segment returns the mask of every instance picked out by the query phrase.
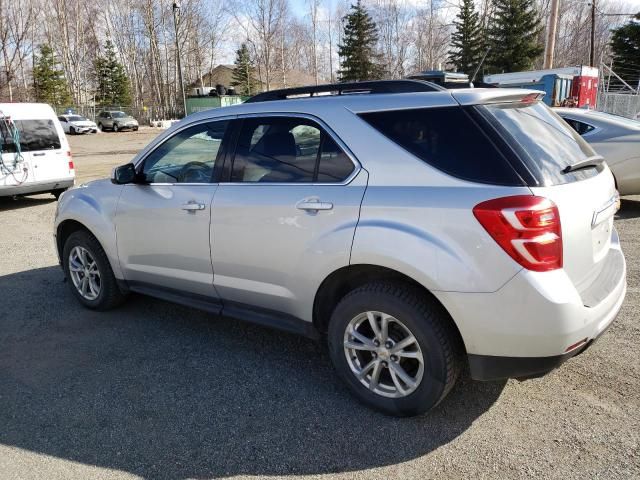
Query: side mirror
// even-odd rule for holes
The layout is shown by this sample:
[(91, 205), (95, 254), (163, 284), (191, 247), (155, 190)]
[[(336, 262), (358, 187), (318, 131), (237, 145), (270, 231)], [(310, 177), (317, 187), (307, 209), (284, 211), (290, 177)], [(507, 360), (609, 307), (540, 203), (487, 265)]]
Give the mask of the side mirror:
[(128, 163), (114, 168), (111, 175), (111, 183), (121, 185), (135, 183), (136, 177), (136, 172), (135, 167), (132, 163)]

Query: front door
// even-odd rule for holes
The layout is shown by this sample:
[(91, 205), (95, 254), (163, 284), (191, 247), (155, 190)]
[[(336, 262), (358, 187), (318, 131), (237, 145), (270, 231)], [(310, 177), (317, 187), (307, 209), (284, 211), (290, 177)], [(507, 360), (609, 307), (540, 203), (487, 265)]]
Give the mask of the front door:
[(215, 298), (209, 234), (211, 215), (211, 203), (218, 184), (212, 183), (214, 166), (223, 151), (222, 145), (228, 121), (218, 121), (198, 124), (178, 131), (153, 150), (138, 167), (140, 182), (124, 186), (119, 202), (116, 217), (117, 240), (119, 260), (126, 280), (134, 286), (157, 287), (180, 292)]
[(324, 127), (310, 118), (290, 116), (247, 117), (241, 121), (230, 177), (221, 183), (214, 199), (212, 226), (212, 247), (215, 286), (225, 306), (230, 302), (262, 307), (309, 320), (311, 309), (303, 300), (313, 296), (322, 278), (337, 269), (348, 264), (352, 240), (368, 175), (356, 165)]

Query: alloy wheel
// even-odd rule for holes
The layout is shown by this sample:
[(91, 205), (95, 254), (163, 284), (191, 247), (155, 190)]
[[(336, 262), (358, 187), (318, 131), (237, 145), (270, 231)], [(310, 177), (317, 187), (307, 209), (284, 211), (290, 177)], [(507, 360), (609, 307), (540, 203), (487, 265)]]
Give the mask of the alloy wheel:
[(424, 370), (424, 358), (418, 341), (406, 325), (396, 318), (383, 312), (367, 311), (356, 316), (348, 323), (344, 336), (344, 351), (349, 367), (360, 383), (376, 394), (390, 398), (400, 398), (408, 396), (416, 390), (422, 381)]
[(82, 297), (88, 300), (93, 301), (99, 296), (101, 288), (101, 278), (99, 269), (97, 264), (91, 253), (86, 248), (79, 246), (75, 246), (70, 252), (68, 261), (69, 271), (73, 284)]

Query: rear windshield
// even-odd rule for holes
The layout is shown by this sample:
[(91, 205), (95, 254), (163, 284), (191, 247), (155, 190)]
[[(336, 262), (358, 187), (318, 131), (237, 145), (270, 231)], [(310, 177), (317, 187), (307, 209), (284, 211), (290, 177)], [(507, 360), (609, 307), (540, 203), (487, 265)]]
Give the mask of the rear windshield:
[(459, 107), (439, 107), (418, 109), (385, 111), (359, 114), (363, 119), (387, 137), (420, 159), (432, 166), (455, 177), (474, 182), (512, 186), (523, 185), (523, 181), (508, 161), (472, 117), (468, 111)]
[(15, 124), (19, 133), (21, 150), (25, 152), (31, 151), (44, 150), (60, 149), (61, 145), (59, 137), (52, 120), (44, 119), (36, 120), (16, 120)]
[(530, 104), (498, 104), (478, 107), (488, 119), (505, 137), (510, 145), (517, 151), (518, 155), (541, 185), (547, 186), (568, 183), (592, 177), (598, 174), (605, 167), (601, 166), (574, 171), (566, 174), (562, 172), (567, 166), (596, 155), (592, 148), (563, 120), (549, 108), (541, 102)]

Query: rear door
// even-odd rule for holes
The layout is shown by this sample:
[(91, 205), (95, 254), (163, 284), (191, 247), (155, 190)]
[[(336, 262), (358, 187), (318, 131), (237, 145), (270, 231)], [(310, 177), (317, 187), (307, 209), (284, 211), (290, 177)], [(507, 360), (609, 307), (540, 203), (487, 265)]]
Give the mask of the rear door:
[(246, 304), (286, 313), (310, 321), (311, 304), (319, 282), (336, 269), (349, 264), (350, 249), (368, 177), (326, 127), (310, 117), (288, 115), (251, 117), (241, 120), (233, 162), (226, 181), (222, 180), (214, 199), (211, 232), (215, 286), (226, 306), (231, 303)]
[(566, 173), (568, 166), (597, 155), (592, 148), (565, 122), (549, 108), (538, 102), (490, 105), (482, 108), (491, 114), (497, 127), (512, 140), (509, 144), (517, 150), (520, 157), (538, 181), (539, 185), (530, 187), (533, 193), (551, 200), (558, 206), (561, 221), (563, 244), (563, 261), (564, 269), (578, 289), (598, 275), (611, 245), (616, 199), (614, 180), (610, 170), (603, 164)]
[(20, 134), (21, 151), (29, 154), (34, 180), (40, 182), (52, 181), (67, 178), (73, 175), (69, 167), (70, 156), (68, 147), (64, 133), (58, 121), (50, 118), (15, 120), (16, 126)]
[(4, 119), (0, 119), (0, 153), (1, 157), (0, 172), (0, 186), (11, 186), (34, 181), (34, 174), (31, 165), (31, 156), (29, 152), (18, 152), (14, 143), (13, 134), (9, 125)]

